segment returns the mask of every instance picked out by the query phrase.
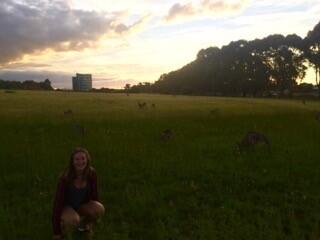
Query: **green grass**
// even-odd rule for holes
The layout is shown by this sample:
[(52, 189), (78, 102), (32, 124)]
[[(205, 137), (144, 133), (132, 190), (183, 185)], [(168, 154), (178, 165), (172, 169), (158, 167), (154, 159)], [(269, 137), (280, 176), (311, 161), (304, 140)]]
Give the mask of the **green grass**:
[[(132, 239), (142, 240), (179, 239), (245, 239), (320, 239), (320, 123), (315, 120), (314, 113), (320, 110), (320, 102), (307, 102), (306, 106), (297, 100), (288, 100), (147, 95), (134, 95), (54, 92), (16, 91), (10, 95), (0, 90), (0, 239), (51, 239), (51, 217), (52, 203), (58, 177), (68, 161), (71, 150), (77, 146), (86, 147), (92, 155), (93, 165), (98, 171), (100, 195), (107, 212), (97, 229), (95, 239), (121, 240)], [(268, 153), (262, 146), (251, 152), (238, 156), (233, 155), (234, 145), (250, 130), (262, 132), (271, 140), (272, 152)], [(163, 143), (159, 136), (164, 129), (172, 129), (175, 138)], [(156, 108), (138, 109), (137, 100), (155, 104)], [(85, 127), (86, 133), (84, 137), (76, 131), (75, 124)], [(74, 116), (64, 116), (63, 112), (71, 108)]]

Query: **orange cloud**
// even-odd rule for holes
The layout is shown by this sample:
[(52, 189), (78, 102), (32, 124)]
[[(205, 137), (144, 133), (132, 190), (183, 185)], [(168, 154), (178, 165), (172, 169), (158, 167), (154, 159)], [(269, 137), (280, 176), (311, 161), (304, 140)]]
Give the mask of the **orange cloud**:
[(209, 16), (213, 14), (219, 15), (224, 14), (238, 12), (244, 9), (248, 4), (250, 0), (233, 0), (235, 1), (229, 0), (203, 0), (197, 5), (190, 2), (185, 4), (175, 3), (170, 9), (168, 14), (165, 18), (166, 21), (169, 22), (175, 21), (181, 19), (191, 18), (205, 16)]

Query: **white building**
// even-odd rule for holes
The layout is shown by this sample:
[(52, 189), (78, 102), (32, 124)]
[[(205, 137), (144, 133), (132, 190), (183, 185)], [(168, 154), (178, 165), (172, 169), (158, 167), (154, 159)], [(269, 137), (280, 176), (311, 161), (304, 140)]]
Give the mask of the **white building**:
[(79, 74), (77, 73), (75, 77), (72, 77), (72, 82), (73, 90), (76, 91), (88, 91), (92, 89), (92, 75), (90, 74)]

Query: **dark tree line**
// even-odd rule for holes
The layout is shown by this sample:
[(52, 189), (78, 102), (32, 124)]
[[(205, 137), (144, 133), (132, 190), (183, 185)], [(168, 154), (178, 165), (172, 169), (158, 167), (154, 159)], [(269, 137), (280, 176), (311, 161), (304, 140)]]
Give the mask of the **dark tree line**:
[(47, 79), (42, 82), (36, 82), (32, 80), (27, 80), (23, 82), (17, 81), (10, 81), (0, 80), (0, 89), (15, 89), (34, 90), (53, 90), (53, 89), (49, 80), (50, 79)]
[(195, 60), (178, 70), (161, 75), (158, 81), (153, 84), (140, 83), (125, 90), (129, 92), (150, 92), (184, 94), (215, 95), (234, 96), (260, 96), (274, 91), (279, 93), (280, 95), (289, 94), (298, 87), (298, 83), (304, 79), (308, 65), (314, 67), (316, 74), (316, 81), (318, 88), (320, 85), (320, 23), (318, 23), (313, 30), (308, 33), (307, 37), (303, 39), (295, 34), (284, 36), (279, 34), (271, 35), (263, 39), (258, 39), (251, 41), (241, 40), (233, 42), (221, 48), (215, 47), (200, 50)]

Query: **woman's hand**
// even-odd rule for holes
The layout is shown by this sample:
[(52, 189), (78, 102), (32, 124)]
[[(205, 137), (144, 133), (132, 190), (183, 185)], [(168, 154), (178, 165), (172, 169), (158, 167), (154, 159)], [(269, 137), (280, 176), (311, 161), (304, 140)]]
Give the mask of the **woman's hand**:
[(55, 240), (63, 240), (63, 237), (60, 235), (54, 235), (52, 239)]

